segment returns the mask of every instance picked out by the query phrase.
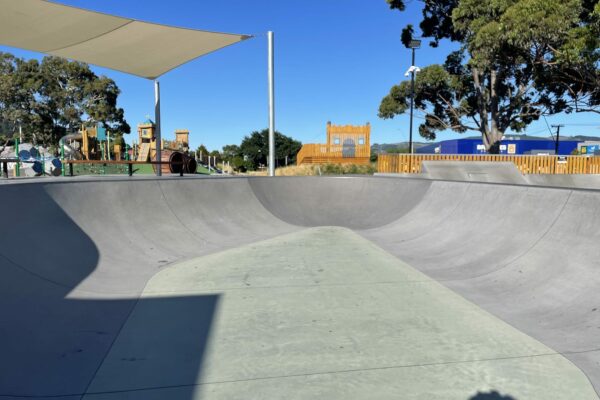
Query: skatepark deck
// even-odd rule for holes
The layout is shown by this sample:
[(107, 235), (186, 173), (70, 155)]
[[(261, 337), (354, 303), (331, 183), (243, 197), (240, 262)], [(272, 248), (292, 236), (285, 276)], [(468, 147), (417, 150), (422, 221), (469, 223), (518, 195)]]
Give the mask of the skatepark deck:
[(0, 371), (0, 398), (129, 399), (210, 399), (255, 398), (502, 399), (484, 395), (497, 391), (507, 399), (597, 399), (600, 388), (600, 248), (600, 191), (379, 177), (167, 178), (125, 178), (33, 180), (0, 185), (5, 213), (0, 234)]

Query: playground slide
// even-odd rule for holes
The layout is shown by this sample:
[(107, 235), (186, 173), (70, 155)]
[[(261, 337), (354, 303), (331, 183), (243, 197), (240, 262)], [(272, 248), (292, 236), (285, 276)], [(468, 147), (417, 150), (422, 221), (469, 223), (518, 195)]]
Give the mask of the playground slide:
[(77, 133), (73, 134), (69, 134), (62, 137), (59, 141), (59, 148), (61, 145), (64, 150), (64, 154), (65, 158), (70, 158), (81, 159), (81, 153), (70, 146), (67, 142), (73, 140), (79, 140), (83, 137), (81, 133)]

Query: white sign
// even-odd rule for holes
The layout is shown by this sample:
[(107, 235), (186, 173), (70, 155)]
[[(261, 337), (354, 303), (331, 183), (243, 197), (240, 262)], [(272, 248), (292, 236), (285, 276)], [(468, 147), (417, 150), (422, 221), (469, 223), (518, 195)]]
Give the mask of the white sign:
[(507, 150), (507, 146), (505, 145), (500, 145), (500, 150), (503, 151)]
[(485, 146), (482, 144), (478, 145), (477, 146), (477, 150), (484, 151), (485, 151)]

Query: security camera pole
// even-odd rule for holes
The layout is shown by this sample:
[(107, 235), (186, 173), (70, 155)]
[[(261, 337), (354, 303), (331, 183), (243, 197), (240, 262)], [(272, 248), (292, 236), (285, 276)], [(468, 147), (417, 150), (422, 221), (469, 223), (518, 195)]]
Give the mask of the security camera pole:
[(417, 71), (417, 67), (415, 65), (415, 50), (419, 48), (422, 41), (413, 39), (409, 42), (409, 46), (412, 50), (412, 62), (409, 71), (411, 75), (411, 91), (410, 114), (409, 141), (409, 151), (411, 156), (409, 159), (409, 173), (412, 172), (412, 166), (413, 142), (413, 115), (414, 103), (415, 81), (415, 75)]

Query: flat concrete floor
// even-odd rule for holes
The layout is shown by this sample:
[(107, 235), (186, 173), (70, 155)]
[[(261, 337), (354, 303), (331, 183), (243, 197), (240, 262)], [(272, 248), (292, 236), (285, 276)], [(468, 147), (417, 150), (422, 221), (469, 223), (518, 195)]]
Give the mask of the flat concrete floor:
[[(179, 395), (183, 389), (192, 392), (190, 398), (215, 399), (276, 398), (282, 394), (295, 399), (325, 398), (329, 399), (366, 398), (388, 399), (415, 398), (462, 400), (497, 389), (518, 399), (543, 400), (554, 398), (598, 399), (585, 374), (561, 355), (481, 309), (346, 228), (323, 227), (310, 229), (177, 264), (156, 274), (146, 285), (141, 298), (174, 297), (189, 298), (164, 319), (165, 310), (147, 306), (143, 301), (135, 307), (93, 380), (85, 398), (95, 399), (130, 398), (171, 398), (171, 391)], [(213, 297), (218, 305), (210, 323), (210, 338), (201, 361), (195, 359), (186, 352), (165, 352), (161, 342), (176, 342), (179, 349), (195, 349), (203, 327), (191, 325), (199, 308), (185, 306), (186, 301), (195, 305), (195, 299)], [(196, 371), (198, 361), (203, 365), (196, 378), (187, 377), (189, 371)], [(154, 397), (148, 392), (153, 388), (163, 388)]]
[(597, 248), (600, 192), (514, 186), (377, 178), (297, 178), (259, 179), (211, 179), (117, 180), (1, 185), (0, 194), (18, 212), (7, 214), (0, 241), (0, 351), (0, 398), (168, 399), (355, 399), (459, 399), (470, 400), (599, 399), (593, 385), (598, 383), (600, 336)]

